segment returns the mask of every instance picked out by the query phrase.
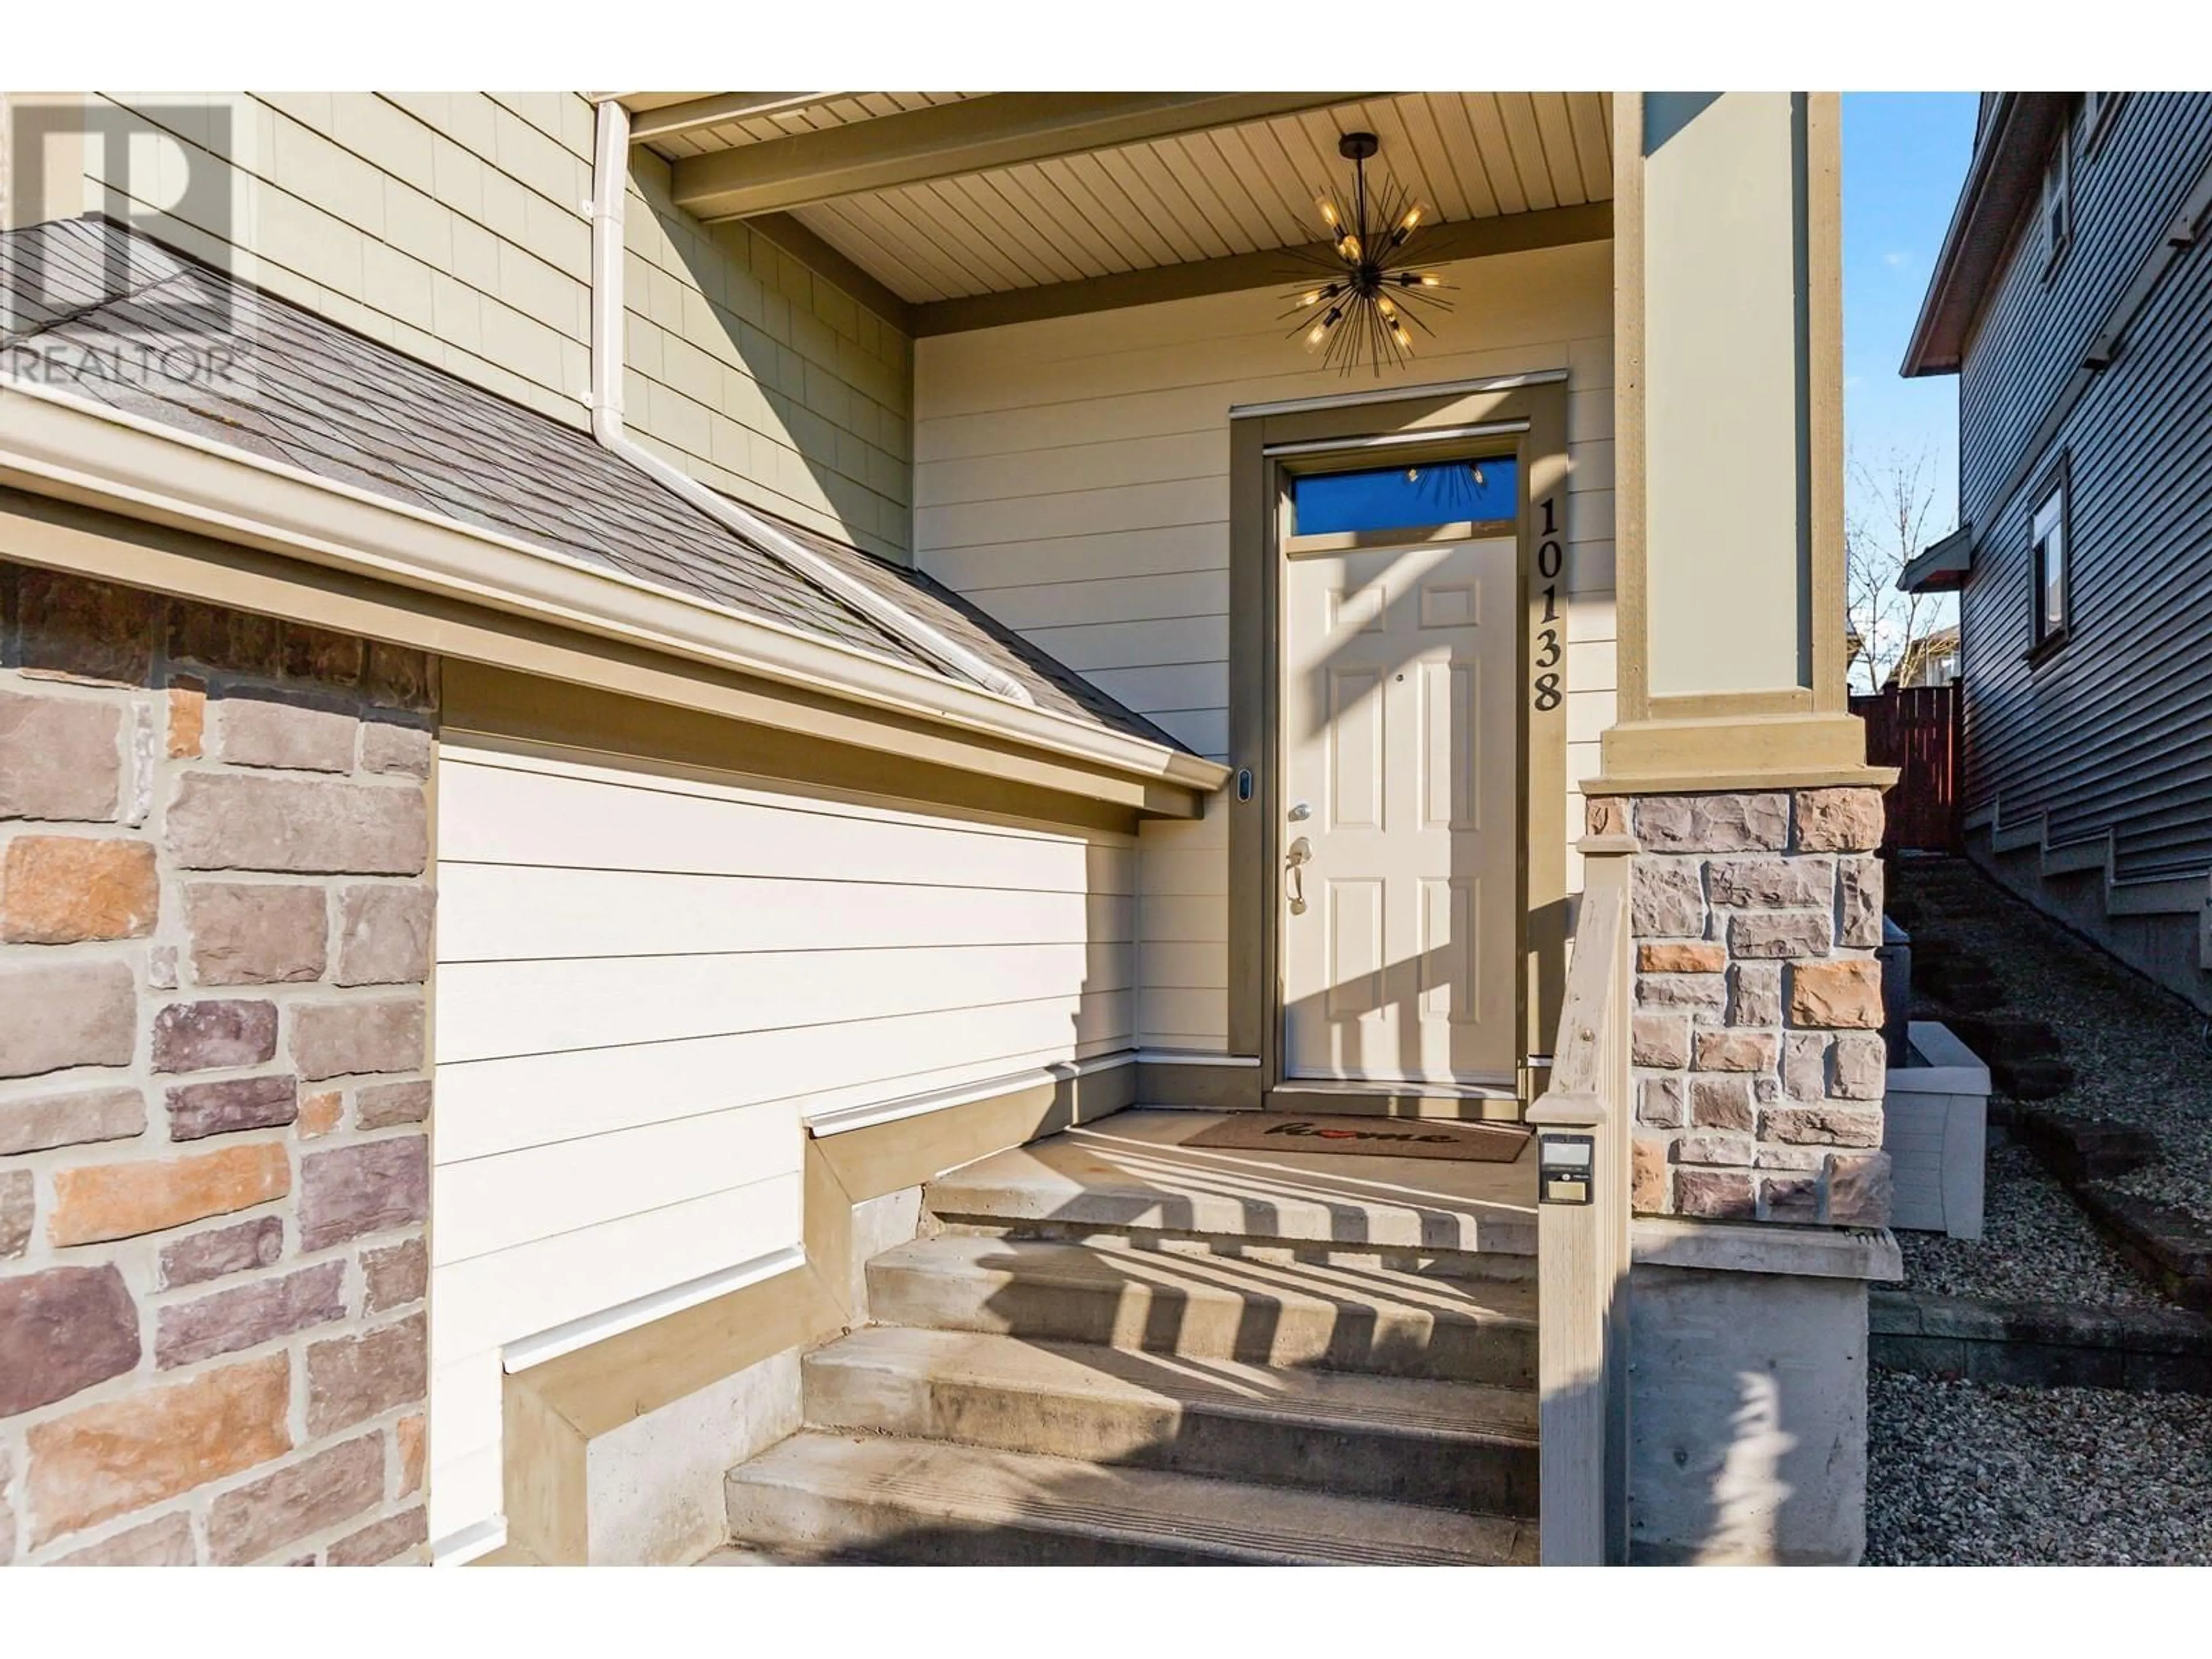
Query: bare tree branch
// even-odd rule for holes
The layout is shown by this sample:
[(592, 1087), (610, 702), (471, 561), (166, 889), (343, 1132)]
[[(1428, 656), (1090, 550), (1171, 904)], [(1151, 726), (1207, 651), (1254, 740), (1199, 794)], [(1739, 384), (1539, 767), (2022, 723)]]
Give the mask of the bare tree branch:
[(1878, 691), (1894, 672), (1902, 684), (1911, 680), (1924, 658), (1942, 608), (1929, 595), (1899, 592), (1895, 584), (1901, 571), (1927, 544), (1936, 491), (1936, 470), (1931, 453), (1924, 447), (1917, 452), (1894, 451), (1873, 465), (1854, 454), (1849, 467), (1862, 499), (1846, 518), (1847, 677), (1856, 690)]

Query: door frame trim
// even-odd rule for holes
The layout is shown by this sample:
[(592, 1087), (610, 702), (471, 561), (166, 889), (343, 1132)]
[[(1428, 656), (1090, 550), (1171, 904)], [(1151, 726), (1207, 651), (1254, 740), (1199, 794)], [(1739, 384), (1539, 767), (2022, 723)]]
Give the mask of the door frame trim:
[[(1568, 375), (1562, 370), (1504, 377), (1485, 384), (1393, 389), (1359, 401), (1321, 399), (1272, 412), (1241, 414), (1231, 422), (1230, 629), (1230, 742), (1233, 765), (1252, 772), (1252, 799), (1224, 798), (1229, 814), (1229, 1051), (1259, 1057), (1253, 1104), (1313, 1111), (1312, 1100), (1273, 1099), (1285, 1088), (1279, 866), (1283, 849), (1280, 763), (1282, 546), (1278, 515), (1285, 460), (1342, 450), (1367, 459), (1393, 442), (1442, 442), (1438, 428), (1493, 428), (1497, 453), (1518, 459), (1521, 496), (1516, 521), (1516, 587), (1524, 623), (1518, 635), (1516, 673), (1523, 692), (1516, 736), (1519, 809), (1516, 1018), (1524, 1056), (1545, 1054), (1559, 1016), (1567, 943), (1566, 613), (1571, 597), (1566, 556), (1571, 532), (1566, 439)], [(1543, 605), (1537, 556), (1547, 541), (1558, 544), (1559, 701), (1539, 712), (1528, 694)], [(1380, 1083), (1370, 1096), (1349, 1096), (1339, 1109), (1409, 1115), (1439, 1109), (1435, 1098)], [(1556, 536), (1540, 537), (1532, 506), (1554, 499)], [(1542, 1079), (1525, 1064), (1519, 1067), (1523, 1104)]]

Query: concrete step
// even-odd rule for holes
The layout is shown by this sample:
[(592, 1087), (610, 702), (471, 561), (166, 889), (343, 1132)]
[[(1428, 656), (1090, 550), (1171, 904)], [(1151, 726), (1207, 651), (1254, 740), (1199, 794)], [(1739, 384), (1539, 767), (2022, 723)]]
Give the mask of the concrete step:
[(1534, 1281), (1538, 1276), (1536, 1258), (1518, 1254), (1338, 1247), (1300, 1241), (1182, 1235), (1154, 1231), (1054, 1222), (932, 1218), (929, 1230), (934, 1234), (1135, 1248), (1166, 1253), (1208, 1255), (1369, 1273), (1443, 1278)]
[(1345, 1493), (1455, 1510), (1519, 1516), (1535, 1514), (1538, 1486), (1535, 1395), (1466, 1383), (1310, 1370), (1269, 1370), (1222, 1359), (1203, 1361), (987, 1334), (879, 1327), (858, 1332), (805, 1358), (805, 1421), (819, 1428), (897, 1436)]
[(1201, 1238), (1215, 1245), (1266, 1244), (1456, 1261), (1462, 1272), (1513, 1272), (1534, 1259), (1536, 1230), (1533, 1150), (1511, 1164), (1209, 1148), (1185, 1145), (1219, 1115), (1193, 1112), (1137, 1110), (1002, 1152), (945, 1173), (928, 1183), (924, 1201), (933, 1217), (960, 1228), (1031, 1237), (1079, 1237), (1102, 1233)]
[(809, 1431), (787, 1438), (727, 1475), (725, 1486), (733, 1543), (814, 1560), (990, 1565), (1499, 1565), (1534, 1563), (1534, 1525), (1337, 1495), (927, 1441), (836, 1435)]
[(991, 1333), (1273, 1367), (1310, 1367), (1525, 1389), (1534, 1386), (1537, 1334), (1535, 1285), (1525, 1280), (1491, 1280), (1144, 1249), (1127, 1240), (1100, 1239), (1081, 1243), (952, 1234), (913, 1241), (866, 1263), (872, 1314), (879, 1324)]

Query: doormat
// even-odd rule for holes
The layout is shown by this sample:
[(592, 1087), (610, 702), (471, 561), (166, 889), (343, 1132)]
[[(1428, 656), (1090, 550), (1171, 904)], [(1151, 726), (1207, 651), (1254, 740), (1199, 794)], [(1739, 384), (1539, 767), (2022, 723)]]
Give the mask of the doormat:
[(1194, 1147), (1284, 1152), (1399, 1157), (1442, 1160), (1510, 1163), (1518, 1158), (1529, 1139), (1529, 1131), (1518, 1126), (1413, 1119), (1341, 1115), (1301, 1116), (1267, 1112), (1247, 1112), (1226, 1117), (1181, 1143)]

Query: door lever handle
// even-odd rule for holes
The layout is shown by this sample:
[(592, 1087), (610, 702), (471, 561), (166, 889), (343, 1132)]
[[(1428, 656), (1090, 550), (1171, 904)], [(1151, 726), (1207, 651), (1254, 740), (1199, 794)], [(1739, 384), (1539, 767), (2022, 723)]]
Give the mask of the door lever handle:
[(1303, 889), (1303, 866), (1313, 857), (1312, 844), (1308, 837), (1301, 835), (1292, 842), (1285, 852), (1286, 872), (1289, 887), (1289, 908), (1292, 915), (1303, 915), (1307, 906)]

